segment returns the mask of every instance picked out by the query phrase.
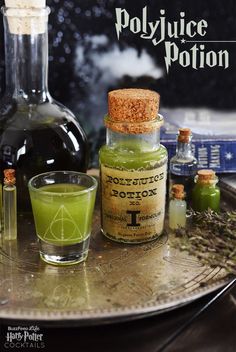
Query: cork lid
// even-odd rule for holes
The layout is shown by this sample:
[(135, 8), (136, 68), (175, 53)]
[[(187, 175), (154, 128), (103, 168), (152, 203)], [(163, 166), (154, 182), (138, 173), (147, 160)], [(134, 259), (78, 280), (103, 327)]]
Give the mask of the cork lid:
[(178, 141), (183, 143), (187, 143), (189, 142), (192, 135), (191, 133), (191, 129), (187, 128), (180, 128), (179, 130)]
[(140, 133), (148, 133), (160, 127), (163, 123), (163, 119), (158, 117), (160, 99), (160, 95), (156, 92), (146, 89), (121, 89), (117, 90), (111, 91), (108, 94), (108, 115), (105, 120), (106, 126), (117, 132), (137, 134)]
[(172, 191), (172, 196), (176, 199), (180, 199), (180, 200), (184, 198), (185, 197), (184, 186), (185, 185), (179, 184), (174, 184), (172, 187), (171, 193)]
[(200, 183), (210, 183), (215, 182), (216, 178), (215, 172), (213, 170), (209, 169), (202, 169), (197, 172), (197, 181)]
[(4, 184), (7, 185), (15, 185), (16, 181), (15, 174), (15, 170), (13, 169), (5, 169), (4, 172)]
[(50, 9), (46, 7), (46, 0), (5, 0), (5, 8), (3, 8), (3, 12), (7, 17), (9, 28), (10, 33), (20, 35), (25, 35), (40, 34), (45, 33), (46, 29), (47, 21), (47, 17), (50, 11)]
[(8, 8), (22, 8), (26, 9), (33, 8), (45, 8), (46, 6), (46, 0), (5, 0), (5, 6)]

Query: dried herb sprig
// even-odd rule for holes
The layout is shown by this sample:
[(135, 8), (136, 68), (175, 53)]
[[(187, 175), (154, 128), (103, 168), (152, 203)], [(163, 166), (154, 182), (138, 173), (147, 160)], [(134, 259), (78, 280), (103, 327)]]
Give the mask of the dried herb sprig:
[(210, 210), (201, 213), (192, 211), (190, 212), (191, 225), (185, 229), (181, 228), (175, 231), (177, 240), (174, 245), (181, 250), (186, 250), (191, 254), (198, 257), (198, 259), (204, 264), (213, 267), (219, 267), (223, 268), (230, 273), (236, 275), (236, 211), (225, 212), (217, 213)]

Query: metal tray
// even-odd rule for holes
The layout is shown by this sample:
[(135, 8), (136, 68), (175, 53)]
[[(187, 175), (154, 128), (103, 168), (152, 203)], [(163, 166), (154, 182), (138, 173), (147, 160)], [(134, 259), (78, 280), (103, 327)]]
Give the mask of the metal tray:
[[(0, 253), (1, 262), (0, 267), (0, 318), (4, 320), (33, 321), (39, 321), (46, 324), (79, 325), (103, 323), (137, 318), (144, 315), (162, 313), (188, 303), (219, 288), (228, 282), (229, 278), (223, 270), (219, 268), (214, 269), (201, 265), (197, 258), (174, 249), (171, 245), (173, 239), (171, 235), (162, 236), (158, 240), (141, 245), (127, 245), (114, 243), (104, 238), (100, 232), (99, 209), (95, 213), (89, 256), (85, 263), (66, 267), (59, 267), (47, 265), (40, 260), (32, 218), (22, 215), (19, 222), (19, 234), (17, 242), (5, 244)], [(226, 193), (224, 206), (236, 209), (236, 197), (233, 191)]]

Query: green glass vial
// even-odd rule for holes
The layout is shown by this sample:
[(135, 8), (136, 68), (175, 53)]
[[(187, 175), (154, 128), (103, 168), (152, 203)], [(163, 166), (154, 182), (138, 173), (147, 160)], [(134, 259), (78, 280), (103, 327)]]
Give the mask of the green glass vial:
[(219, 212), (220, 208), (220, 189), (216, 186), (218, 179), (215, 174), (214, 170), (199, 170), (197, 175), (195, 178), (195, 186), (193, 190), (193, 209), (196, 211), (204, 211), (210, 209), (214, 211)]
[(101, 196), (101, 209), (102, 231), (105, 236), (117, 242), (138, 243), (149, 241), (158, 237), (162, 232), (164, 224), (166, 188), (167, 158), (167, 151), (160, 143), (160, 127), (163, 123), (163, 118), (158, 116), (159, 96), (156, 92), (140, 89), (124, 89), (110, 92), (108, 96), (108, 114), (105, 118), (105, 124), (107, 128), (107, 143), (100, 149)]

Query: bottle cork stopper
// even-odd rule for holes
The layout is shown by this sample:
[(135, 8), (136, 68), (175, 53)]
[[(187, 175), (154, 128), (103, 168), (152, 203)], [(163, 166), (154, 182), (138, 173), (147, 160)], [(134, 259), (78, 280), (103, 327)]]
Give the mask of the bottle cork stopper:
[(34, 8), (45, 8), (46, 6), (46, 0), (5, 0), (5, 6), (8, 8), (13, 8), (17, 9), (21, 8), (25, 9)]
[(204, 170), (200, 170), (197, 172), (198, 178), (198, 182), (203, 183), (210, 183), (215, 180), (216, 176), (214, 171), (210, 169), (202, 169)]
[[(105, 121), (106, 126), (117, 132), (130, 133), (134, 134), (141, 133), (146, 133), (150, 132), (156, 128), (158, 128), (163, 124), (158, 121), (158, 116), (160, 99), (160, 95), (156, 92), (146, 89), (137, 89), (121, 89), (108, 92), (108, 117)], [(156, 121), (158, 126), (154, 125)]]
[(5, 169), (4, 172), (4, 184), (7, 185), (15, 185), (16, 181), (15, 174), (15, 170), (13, 169)]
[(184, 143), (188, 143), (190, 141), (191, 133), (191, 129), (187, 128), (180, 128), (179, 130), (178, 141)]
[(174, 184), (172, 187), (172, 196), (176, 199), (183, 199), (185, 195), (184, 190), (184, 185), (180, 184)]
[(46, 0), (5, 0), (5, 14), (7, 17), (9, 28), (10, 33), (20, 35), (27, 35), (40, 34), (45, 33), (46, 30), (47, 16), (49, 12), (46, 7)]
[(199, 179), (207, 179), (207, 180), (215, 178), (215, 172), (213, 170), (209, 169), (201, 169), (203, 170), (199, 170), (197, 173), (199, 177)]

